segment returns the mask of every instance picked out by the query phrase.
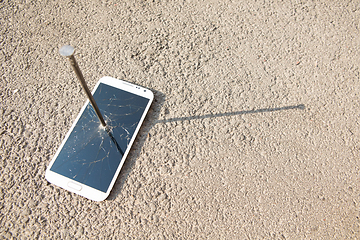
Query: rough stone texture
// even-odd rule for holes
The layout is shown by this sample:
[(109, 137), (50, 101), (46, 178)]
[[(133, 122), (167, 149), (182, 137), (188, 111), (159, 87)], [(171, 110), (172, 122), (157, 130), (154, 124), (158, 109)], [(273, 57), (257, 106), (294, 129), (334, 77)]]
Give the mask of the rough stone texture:
[[(0, 237), (7, 239), (110, 239), (360, 239), (360, 105), (359, 88), (360, 38), (359, 33), (360, 1), (207, 1), (12, 1), (0, 1), (0, 61), (1, 65), (0, 118), (1, 122), (0, 141)], [(119, 78), (153, 89), (157, 98), (108, 200), (101, 202), (93, 202), (47, 183), (43, 175), (48, 164), (85, 101), (85, 96), (67, 61), (58, 54), (58, 48), (65, 44), (75, 45), (77, 60), (91, 89), (103, 75)]]

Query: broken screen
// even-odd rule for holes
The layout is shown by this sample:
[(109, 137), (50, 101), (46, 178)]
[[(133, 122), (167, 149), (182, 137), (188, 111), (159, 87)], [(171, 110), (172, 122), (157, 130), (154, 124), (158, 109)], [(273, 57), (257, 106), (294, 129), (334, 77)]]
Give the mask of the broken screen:
[(76, 181), (101, 191), (106, 192), (128, 146), (149, 101), (148, 99), (102, 83), (101, 82), (93, 96), (104, 118), (107, 125), (107, 131), (101, 124), (91, 104), (89, 102), (84, 111), (57, 157), (51, 168), (52, 171)]

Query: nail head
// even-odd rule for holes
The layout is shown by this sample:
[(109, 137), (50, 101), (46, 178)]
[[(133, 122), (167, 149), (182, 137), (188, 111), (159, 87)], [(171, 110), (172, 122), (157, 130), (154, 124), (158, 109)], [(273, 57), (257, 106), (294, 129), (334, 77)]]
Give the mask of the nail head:
[(75, 50), (74, 47), (73, 47), (69, 45), (64, 45), (66, 46), (61, 47), (59, 51), (60, 55), (67, 57), (72, 56)]

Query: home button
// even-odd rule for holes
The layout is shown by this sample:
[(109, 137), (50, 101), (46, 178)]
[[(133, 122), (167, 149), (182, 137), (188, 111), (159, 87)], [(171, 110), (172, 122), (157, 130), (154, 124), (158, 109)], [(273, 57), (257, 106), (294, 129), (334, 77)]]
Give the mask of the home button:
[(67, 186), (75, 190), (80, 191), (82, 188), (82, 186), (73, 182), (68, 182)]

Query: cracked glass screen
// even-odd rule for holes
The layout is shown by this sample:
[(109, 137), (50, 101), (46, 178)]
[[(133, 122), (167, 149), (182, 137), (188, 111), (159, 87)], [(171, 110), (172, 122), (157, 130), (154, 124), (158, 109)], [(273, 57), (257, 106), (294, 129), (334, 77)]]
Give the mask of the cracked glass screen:
[(108, 131), (102, 126), (91, 104), (89, 103), (78, 121), (51, 168), (52, 171), (89, 186), (106, 193), (108, 188), (125, 151), (141, 118), (149, 100), (140, 96), (101, 83), (93, 95), (109, 129)]

